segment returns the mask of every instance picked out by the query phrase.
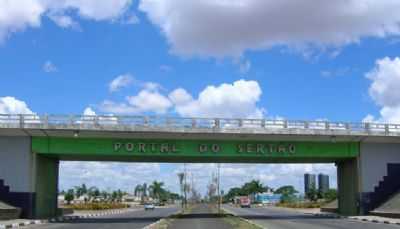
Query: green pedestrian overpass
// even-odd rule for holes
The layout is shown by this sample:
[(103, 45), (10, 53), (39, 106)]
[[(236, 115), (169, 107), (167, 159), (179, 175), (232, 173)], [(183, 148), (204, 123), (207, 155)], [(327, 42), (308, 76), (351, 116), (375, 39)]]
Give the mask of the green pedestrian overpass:
[(135, 116), (85, 116), (27, 115), (0, 115), (0, 199), (22, 208), (25, 217), (40, 218), (55, 216), (57, 212), (57, 194), (59, 161), (112, 161), (135, 162), (202, 163), (335, 163), (337, 167), (339, 199), (339, 212), (344, 215), (352, 215), (363, 214), (384, 200), (390, 192), (398, 191), (400, 182), (392, 178), (400, 173), (400, 125), (393, 124), (274, 120), (260, 119), (223, 119)]

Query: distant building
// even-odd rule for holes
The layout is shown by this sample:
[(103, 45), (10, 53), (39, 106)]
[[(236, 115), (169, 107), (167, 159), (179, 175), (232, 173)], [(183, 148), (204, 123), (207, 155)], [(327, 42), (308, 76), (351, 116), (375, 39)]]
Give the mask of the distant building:
[(309, 193), (309, 191), (313, 189), (315, 190), (316, 188), (316, 178), (315, 174), (310, 174), (306, 173), (308, 174), (304, 174), (304, 186), (305, 194)]
[(318, 177), (318, 189), (320, 193), (324, 193), (328, 192), (329, 188), (330, 188), (329, 185), (329, 176), (324, 174), (319, 174)]

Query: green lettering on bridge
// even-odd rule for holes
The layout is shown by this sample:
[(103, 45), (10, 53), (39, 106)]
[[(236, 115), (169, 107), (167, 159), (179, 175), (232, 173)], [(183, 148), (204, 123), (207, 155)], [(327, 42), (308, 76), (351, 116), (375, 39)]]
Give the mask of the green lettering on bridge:
[(32, 137), (32, 151), (39, 154), (57, 157), (63, 160), (105, 160), (128, 161), (171, 162), (255, 162), (263, 163), (268, 162), (330, 162), (357, 157), (359, 150), (359, 145), (355, 142), (314, 142), (260, 141), (226, 140), (219, 141), (215, 140), (207, 140), (177, 139), (173, 140), (149, 139), (124, 139), (102, 138), (60, 138)]

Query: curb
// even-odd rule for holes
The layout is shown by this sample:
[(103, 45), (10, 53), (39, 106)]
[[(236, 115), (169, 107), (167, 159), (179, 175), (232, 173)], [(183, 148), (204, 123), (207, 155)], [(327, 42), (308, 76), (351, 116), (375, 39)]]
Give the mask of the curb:
[(174, 213), (173, 213), (167, 217), (160, 219), (157, 221), (142, 228), (143, 229), (152, 229), (157, 228), (156, 226), (161, 223), (165, 221), (166, 221), (167, 218), (177, 214), (181, 214), (183, 212), (180, 210), (178, 210)]
[(400, 222), (395, 222), (385, 219), (384, 220), (372, 219), (356, 217), (346, 217), (349, 219), (361, 221), (366, 222), (381, 224), (387, 224), (396, 225), (400, 226)]
[(75, 216), (61, 216), (48, 219), (40, 220), (33, 220), (24, 222), (8, 224), (0, 224), (0, 229), (17, 228), (26, 226), (31, 225), (41, 224), (59, 222), (65, 222), (83, 218), (88, 218), (102, 216), (116, 214), (120, 214), (125, 213), (130, 211), (130, 209), (126, 210), (115, 210), (104, 212), (92, 214), (79, 215)]

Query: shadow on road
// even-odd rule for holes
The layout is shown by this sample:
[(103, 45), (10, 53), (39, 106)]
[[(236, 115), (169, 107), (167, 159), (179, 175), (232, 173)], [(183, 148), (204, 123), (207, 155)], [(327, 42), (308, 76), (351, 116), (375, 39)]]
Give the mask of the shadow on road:
[(58, 222), (53, 222), (53, 224), (61, 223), (66, 224), (80, 224), (93, 223), (100, 224), (105, 223), (103, 224), (122, 223), (151, 223), (159, 220), (163, 217), (140, 217), (134, 218), (136, 217), (131, 217), (127, 218), (125, 217), (123, 218), (94, 218), (78, 219), (70, 221)]
[(198, 219), (215, 218), (223, 218), (229, 216), (225, 214), (209, 213), (193, 213), (191, 214), (186, 214), (171, 216), (171, 218), (180, 219), (190, 219), (194, 218)]

